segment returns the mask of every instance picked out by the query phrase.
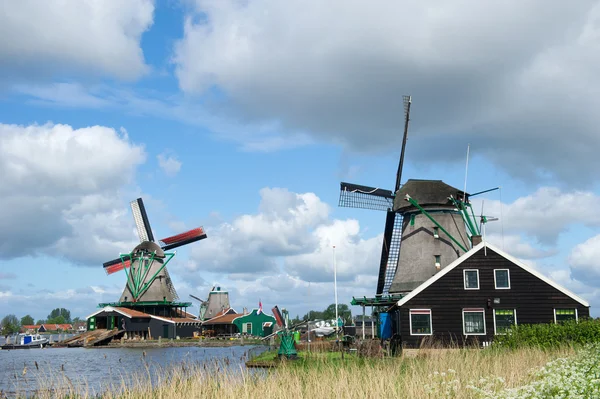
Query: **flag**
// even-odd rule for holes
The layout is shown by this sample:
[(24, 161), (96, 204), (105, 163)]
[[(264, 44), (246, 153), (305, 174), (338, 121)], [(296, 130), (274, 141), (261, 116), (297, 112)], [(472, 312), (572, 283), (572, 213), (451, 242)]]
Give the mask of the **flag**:
[(262, 312), (262, 303), (260, 299), (259, 300), (259, 307), (257, 313), (257, 314), (261, 314)]

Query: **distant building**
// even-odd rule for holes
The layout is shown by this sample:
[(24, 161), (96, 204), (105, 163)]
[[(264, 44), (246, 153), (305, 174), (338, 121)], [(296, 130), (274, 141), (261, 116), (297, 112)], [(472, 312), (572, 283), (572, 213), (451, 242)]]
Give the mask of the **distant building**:
[(266, 314), (261, 311), (259, 314), (258, 309), (254, 309), (249, 314), (241, 315), (233, 320), (233, 324), (236, 325), (239, 332), (258, 337), (263, 337), (272, 334), (274, 326), (276, 321), (274, 316)]
[(258, 313), (258, 309), (253, 309), (251, 313), (239, 314), (232, 309), (227, 309), (216, 316), (203, 322), (203, 331), (206, 333), (210, 331), (210, 335), (217, 336), (221, 335), (230, 336), (238, 333), (260, 337), (270, 335), (273, 331), (276, 321), (274, 317), (263, 312)]
[(239, 332), (238, 328), (233, 322), (236, 318), (240, 316), (234, 309), (231, 308), (220, 311), (215, 317), (202, 322), (202, 330), (204, 334), (211, 336), (230, 336)]
[(124, 330), (127, 334), (128, 338), (137, 337), (147, 339), (155, 339), (159, 337), (166, 338), (186, 337), (193, 336), (194, 331), (199, 331), (201, 327), (201, 321), (195, 318), (195, 316), (178, 308), (176, 314), (156, 315), (128, 308), (121, 307), (105, 306), (105, 307), (86, 317), (87, 323), (87, 330), (106, 329), (110, 330), (115, 329)]

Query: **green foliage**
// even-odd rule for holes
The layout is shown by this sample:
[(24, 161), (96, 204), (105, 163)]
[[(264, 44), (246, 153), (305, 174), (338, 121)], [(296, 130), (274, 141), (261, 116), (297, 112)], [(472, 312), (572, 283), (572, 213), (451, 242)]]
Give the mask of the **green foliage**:
[[(317, 320), (322, 319), (327, 320), (331, 320), (335, 319), (335, 304), (331, 304), (323, 311), (310, 311), (304, 315), (303, 320)], [(350, 321), (352, 317), (351, 310), (347, 304), (338, 304), (338, 316), (342, 318), (346, 322)]]
[(555, 348), (565, 345), (582, 345), (596, 342), (600, 342), (600, 321), (592, 319), (586, 319), (577, 321), (573, 320), (564, 322), (557, 324), (544, 324), (522, 325), (514, 326), (504, 335), (499, 335), (495, 337), (493, 346), (514, 349), (528, 347), (535, 347), (543, 349)]
[(46, 323), (46, 321), (42, 319), (40, 319), (36, 321), (35, 325), (41, 325)]
[(19, 332), (20, 324), (18, 318), (13, 314), (9, 314), (3, 318), (0, 322), (1, 327), (1, 334), (5, 336), (15, 333)]
[(60, 324), (71, 323), (71, 316), (70, 311), (64, 308), (57, 308), (53, 310), (52, 310), (50, 314), (48, 315), (47, 320), (46, 322), (50, 324)]
[(46, 323), (47, 324), (66, 324), (68, 323), (65, 318), (64, 316), (60, 315), (58, 316), (53, 318), (49, 318)]
[(20, 322), (22, 326), (23, 325), (32, 325), (34, 324), (34, 320), (32, 316), (28, 315), (22, 317)]

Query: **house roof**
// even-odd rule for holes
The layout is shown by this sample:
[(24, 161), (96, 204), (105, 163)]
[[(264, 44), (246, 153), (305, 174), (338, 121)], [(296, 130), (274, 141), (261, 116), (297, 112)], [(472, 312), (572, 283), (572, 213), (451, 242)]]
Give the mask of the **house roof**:
[(38, 328), (38, 329), (42, 326), (47, 330), (66, 330), (71, 329), (73, 328), (72, 324), (49, 324), (45, 323), (36, 328)]
[(405, 304), (424, 290), (435, 282), (440, 279), (466, 260), (478, 252), (486, 247), (490, 249), (519, 267), (563, 293), (584, 306), (589, 307), (589, 303), (585, 300), (542, 274), (531, 268), (519, 260), (494, 246), (484, 241), (479, 244), (434, 275), (397, 302), (396, 306), (401, 306)]
[[(193, 317), (177, 317), (173, 318), (171, 317), (159, 316), (153, 315), (129, 308), (107, 306), (86, 317), (88, 319), (99, 314), (103, 312), (115, 312), (129, 318), (151, 318), (174, 324), (179, 323), (201, 323), (201, 321)], [(191, 314), (182, 311), (177, 313), (182, 316), (189, 315), (191, 316)]]
[(30, 329), (38, 329), (42, 326), (40, 325), (22, 325), (22, 328), (29, 330)]
[(232, 324), (234, 319), (235, 319), (241, 316), (240, 314), (222, 314), (224, 315), (217, 316), (203, 322), (203, 325), (222, 324)]

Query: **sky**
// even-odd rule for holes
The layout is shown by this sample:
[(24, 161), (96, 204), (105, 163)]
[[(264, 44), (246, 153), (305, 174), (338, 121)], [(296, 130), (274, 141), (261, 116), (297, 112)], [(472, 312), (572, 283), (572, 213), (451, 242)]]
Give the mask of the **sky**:
[(600, 138), (600, 2), (583, 0), (569, 3), (553, 0), (461, 1), (432, 0), (428, 2), (333, 0), (328, 1), (222, 0), (56, 0), (7, 2), (0, 10), (0, 49), (0, 313), (45, 318), (54, 307), (67, 307), (73, 316), (84, 317), (96, 311), (98, 303), (117, 301), (126, 282), (123, 272), (106, 276), (101, 264), (131, 250), (138, 240), (128, 202), (142, 196), (156, 237), (162, 238), (202, 225), (209, 238), (180, 248), (168, 268), (181, 300), (194, 302), (189, 295), (205, 297), (214, 284), (228, 291), (234, 309), (280, 306), (295, 316), (322, 309), (334, 302), (333, 273), (334, 244), (339, 302), (375, 294), (385, 213), (338, 207), (340, 180), (393, 190), (403, 130), (403, 95), (413, 96), (403, 178), (438, 179), (461, 189), (465, 184), (467, 146), (470, 152), (466, 191), (502, 188), (473, 199), (475, 210), (501, 219), (487, 224), (486, 239), (592, 303), (591, 316), (600, 316), (600, 185), (598, 181)]

